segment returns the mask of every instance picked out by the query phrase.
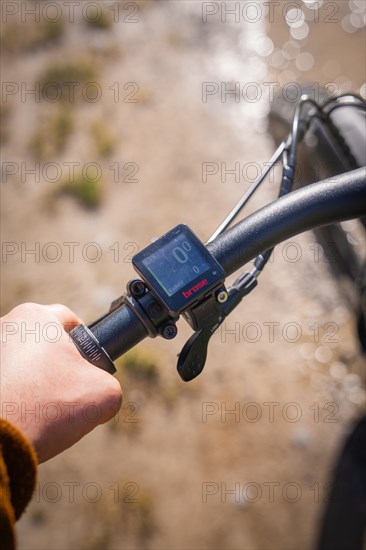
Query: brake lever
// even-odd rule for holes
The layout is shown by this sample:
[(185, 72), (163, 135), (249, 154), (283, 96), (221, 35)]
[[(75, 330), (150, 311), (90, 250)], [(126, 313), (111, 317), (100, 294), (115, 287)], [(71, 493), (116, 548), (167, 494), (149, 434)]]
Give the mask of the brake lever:
[(209, 340), (217, 328), (211, 327), (208, 329), (203, 329), (196, 332), (187, 341), (178, 357), (177, 370), (181, 378), (186, 382), (190, 381), (199, 375), (203, 370), (206, 360)]
[(258, 282), (256, 276), (252, 273), (246, 272), (236, 280), (232, 288), (228, 290), (227, 300), (218, 307), (219, 313), (217, 319), (210, 325), (195, 332), (187, 341), (178, 357), (177, 370), (182, 380), (187, 382), (192, 380), (198, 376), (204, 368), (207, 356), (208, 344), (212, 336), (217, 330), (224, 320), (235, 308), (241, 302), (242, 298), (257, 286)]

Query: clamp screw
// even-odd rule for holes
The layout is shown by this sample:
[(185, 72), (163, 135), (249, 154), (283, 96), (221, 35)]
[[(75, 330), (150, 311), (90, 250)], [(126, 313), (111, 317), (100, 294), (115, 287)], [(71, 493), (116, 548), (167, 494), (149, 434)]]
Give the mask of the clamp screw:
[(217, 301), (220, 303), (224, 303), (226, 302), (228, 298), (228, 294), (227, 291), (223, 290), (222, 290), (217, 293)]
[(136, 279), (131, 281), (128, 284), (128, 289), (131, 294), (135, 297), (137, 298), (142, 297), (145, 293), (146, 288), (144, 283), (140, 280)]
[(174, 338), (177, 334), (178, 331), (176, 325), (174, 324), (168, 324), (163, 328), (163, 332), (162, 335), (164, 338), (169, 340)]

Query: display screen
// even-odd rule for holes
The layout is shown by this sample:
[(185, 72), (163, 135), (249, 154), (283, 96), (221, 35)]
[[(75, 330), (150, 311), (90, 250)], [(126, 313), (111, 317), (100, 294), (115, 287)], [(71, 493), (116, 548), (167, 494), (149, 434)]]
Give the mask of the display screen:
[(171, 296), (194, 280), (209, 269), (210, 265), (202, 255), (198, 247), (182, 232), (173, 239), (160, 247), (154, 252), (141, 261), (144, 265), (162, 287), (169, 297)]
[(138, 253), (131, 259), (135, 269), (155, 295), (171, 313), (178, 314), (225, 280), (225, 273), (219, 264), (189, 227), (184, 224), (180, 224), (168, 232)]

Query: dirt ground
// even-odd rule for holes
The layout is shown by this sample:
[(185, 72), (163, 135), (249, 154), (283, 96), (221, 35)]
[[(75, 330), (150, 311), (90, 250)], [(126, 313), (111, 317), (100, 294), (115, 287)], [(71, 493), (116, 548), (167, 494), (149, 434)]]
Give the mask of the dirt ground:
[[(88, 322), (105, 312), (133, 275), (130, 256), (177, 223), (185, 222), (205, 241), (273, 154), (274, 144), (266, 128), (272, 91), (284, 86), (296, 93), (298, 82), (309, 82), (316, 96), (321, 84), (333, 91), (360, 90), (365, 96), (363, 2), (319, 1), (313, 10), (310, 2), (236, 3), (161, 0), (146, 2), (88, 2), (76, 8), (72, 22), (66, 2), (59, 1), (63, 24), (54, 35), (39, 31), (50, 15), (42, 12), (38, 23), (22, 12), (3, 18), (2, 79), (8, 86), (3, 94), (3, 128), (1, 204), (3, 257), (1, 285), (1, 314), (22, 302), (65, 303)], [(133, 376), (121, 363), (119, 375), (124, 390), (124, 403), (119, 416), (58, 457), (41, 466), (36, 494), (17, 528), (20, 550), (123, 549), (216, 549), (307, 550), (313, 548), (319, 522), (329, 491), (330, 470), (345, 434), (365, 409), (365, 363), (359, 352), (351, 313), (322, 256), (318, 259), (313, 234), (305, 234), (279, 246), (255, 290), (230, 317), (211, 342), (205, 372), (191, 384), (183, 384), (176, 373), (176, 356), (191, 332), (181, 321), (175, 341), (150, 340), (138, 347), (141, 376)], [(34, 86), (54, 67), (63, 67), (64, 80), (80, 82), (73, 99), (41, 97)], [(272, 177), (246, 210), (251, 212), (275, 198), (278, 184)], [(76, 174), (88, 173), (89, 181), (79, 195), (65, 186), (72, 165)], [(85, 207), (85, 192), (97, 193), (94, 208)], [(94, 22), (96, 4), (106, 15)], [(143, 372), (145, 364), (152, 364), (153, 377)], [(224, 9), (238, 5), (240, 9), (231, 16)], [(63, 124), (51, 125), (61, 111)], [(89, 180), (97, 179), (96, 191)]]

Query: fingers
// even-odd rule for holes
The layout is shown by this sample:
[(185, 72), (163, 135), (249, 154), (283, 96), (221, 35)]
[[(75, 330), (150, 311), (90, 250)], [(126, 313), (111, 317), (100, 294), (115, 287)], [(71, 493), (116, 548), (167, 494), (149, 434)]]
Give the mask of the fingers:
[(24, 320), (36, 318), (39, 320), (44, 318), (46, 313), (55, 317), (63, 326), (66, 332), (69, 332), (76, 326), (84, 322), (71, 310), (67, 307), (61, 304), (43, 305), (35, 303), (25, 303), (17, 306), (6, 315), (10, 318), (14, 318), (19, 317)]
[(61, 304), (53, 304), (45, 306), (60, 322), (64, 327), (65, 331), (68, 333), (76, 326), (84, 322), (71, 310), (67, 307)]

